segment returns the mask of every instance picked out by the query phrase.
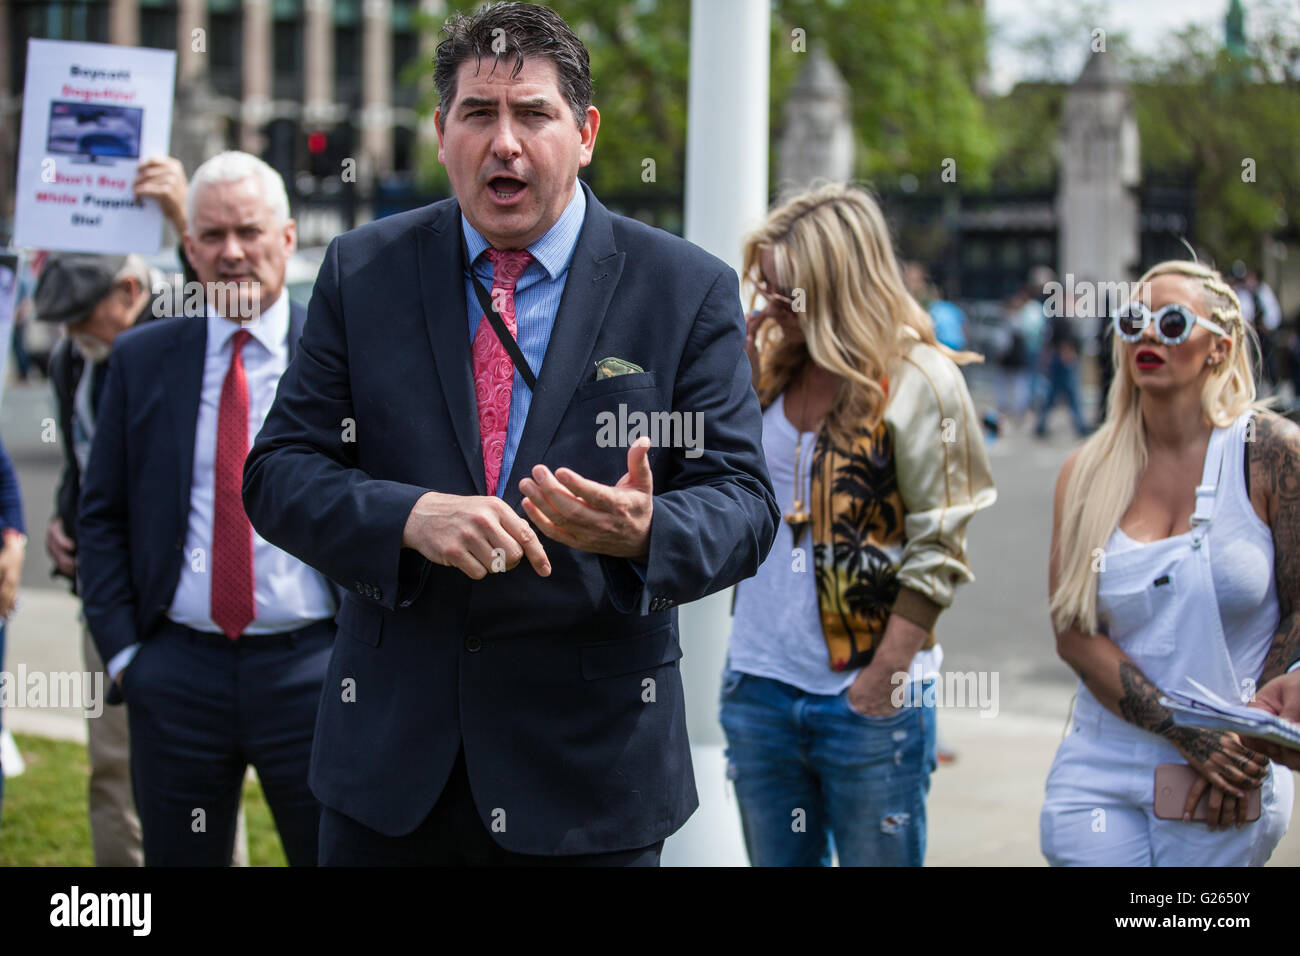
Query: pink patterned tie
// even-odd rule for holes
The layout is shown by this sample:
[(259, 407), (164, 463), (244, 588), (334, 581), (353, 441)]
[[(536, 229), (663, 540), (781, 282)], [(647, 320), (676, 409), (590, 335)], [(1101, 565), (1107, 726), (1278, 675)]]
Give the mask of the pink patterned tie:
[[(514, 372), (513, 363), (485, 315), (479, 322), (472, 345), (473, 369), (487, 493), (495, 496), (499, 479), (509, 418)], [(495, 266), (491, 293), (492, 303), (512, 337), (518, 337), (514, 297), (515, 283), (534, 259), (529, 252), (488, 249), (486, 253)]]

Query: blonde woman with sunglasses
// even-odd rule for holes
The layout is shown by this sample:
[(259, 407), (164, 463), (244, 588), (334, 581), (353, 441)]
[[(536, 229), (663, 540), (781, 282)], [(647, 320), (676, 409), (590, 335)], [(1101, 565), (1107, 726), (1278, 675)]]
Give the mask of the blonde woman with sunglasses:
[(772, 549), (754, 577), (738, 585), (720, 716), (750, 860), (753, 865), (829, 865), (836, 853), (841, 865), (921, 865), (926, 845), (926, 797), (936, 756), (933, 678), (942, 661), (933, 626), (959, 584), (973, 579), (965, 551), (967, 522), (996, 498), (974, 406), (956, 363), (979, 358), (938, 344), (929, 317), (905, 289), (883, 216), (869, 194), (849, 186), (832, 184), (800, 194), (779, 205), (745, 244), (744, 277), (763, 307), (750, 316), (750, 355), (762, 407), (765, 457), (784, 519)]
[[(1215, 270), (1186, 261), (1157, 264), (1139, 280), (1138, 295), (1113, 315), (1115, 377), (1109, 393), (1107, 421), (1062, 467), (1056, 487), (1049, 589), (1058, 653), (1080, 676), (1071, 729), (1051, 765), (1040, 822), (1042, 851), (1053, 865), (1263, 865), (1287, 828), (1293, 799), (1293, 778), (1231, 733), (1178, 727), (1159, 699), (1164, 691), (1191, 691), (1190, 677), (1226, 699), (1245, 699), (1295, 659), (1300, 631), (1300, 429), (1256, 401), (1254, 367), (1257, 348), (1232, 290)], [(1250, 809), (1258, 790), (1259, 818)]]

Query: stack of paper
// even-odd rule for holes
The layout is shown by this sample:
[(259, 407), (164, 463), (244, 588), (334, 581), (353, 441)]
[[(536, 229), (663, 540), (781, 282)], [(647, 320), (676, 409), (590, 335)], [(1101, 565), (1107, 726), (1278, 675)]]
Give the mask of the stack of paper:
[(1293, 749), (1300, 749), (1300, 725), (1284, 719), (1261, 709), (1225, 700), (1189, 676), (1186, 681), (1193, 686), (1195, 694), (1168, 691), (1160, 699), (1160, 703), (1170, 709), (1176, 724), (1206, 729), (1224, 730), (1277, 743)]

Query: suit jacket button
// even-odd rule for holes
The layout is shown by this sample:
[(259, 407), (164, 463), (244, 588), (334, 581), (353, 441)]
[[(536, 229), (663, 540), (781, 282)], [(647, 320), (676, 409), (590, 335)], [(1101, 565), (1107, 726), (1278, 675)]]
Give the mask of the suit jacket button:
[(469, 635), (465, 640), (464, 645), (467, 651), (472, 652), (476, 652), (480, 650), (482, 645), (481, 639), (476, 635)]

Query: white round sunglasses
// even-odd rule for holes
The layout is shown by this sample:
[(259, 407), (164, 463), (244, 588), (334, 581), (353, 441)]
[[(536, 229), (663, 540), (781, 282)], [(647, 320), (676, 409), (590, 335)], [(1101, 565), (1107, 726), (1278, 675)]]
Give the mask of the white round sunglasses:
[(1194, 326), (1198, 325), (1218, 335), (1231, 338), (1230, 334), (1216, 323), (1196, 314), (1183, 305), (1171, 303), (1153, 313), (1140, 301), (1122, 304), (1112, 315), (1116, 335), (1124, 341), (1132, 343), (1140, 341), (1148, 324), (1153, 322), (1156, 335), (1160, 342), (1168, 346), (1181, 344), (1188, 339)]

